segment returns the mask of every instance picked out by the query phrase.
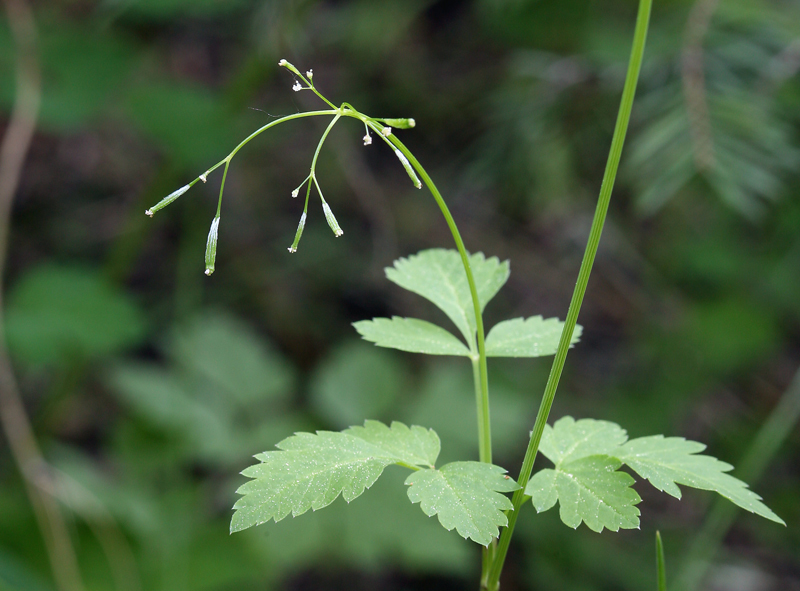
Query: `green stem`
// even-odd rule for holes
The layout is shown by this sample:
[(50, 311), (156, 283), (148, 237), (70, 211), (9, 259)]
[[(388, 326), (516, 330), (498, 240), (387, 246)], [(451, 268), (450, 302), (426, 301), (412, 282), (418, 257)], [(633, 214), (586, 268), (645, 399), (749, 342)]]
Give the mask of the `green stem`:
[(214, 166), (211, 170), (219, 166), (226, 161), (230, 161), (240, 149), (257, 136), (270, 128), (287, 121), (302, 118), (314, 116), (337, 115), (341, 114), (339, 109), (327, 110), (302, 112), (282, 117), (263, 126), (252, 133), (239, 143), (225, 159)]
[(508, 513), (509, 524), (502, 532), (487, 586), (490, 591), (498, 589), (500, 576), (519, 512), (526, 498), (524, 488), (529, 479), (562, 372), (601, 236), (620, 159), (622, 149), (630, 117), (646, 39), (652, 0), (640, 0), (632, 48), (620, 106), (599, 197), (586, 248), (558, 347), (518, 479), (521, 488), (512, 497), (513, 510)]
[(666, 578), (666, 571), (663, 545), (659, 530), (656, 531), (656, 555), (657, 577), (657, 587), (658, 591), (667, 591)]
[[(430, 191), (441, 211), (456, 243), (468, 281), (476, 322), (478, 360), (472, 359), (476, 388), (476, 403), (478, 418), (479, 448), (479, 458), (481, 462), (492, 463), (491, 427), (489, 407), (488, 370), (482, 314), (477, 290), (468, 255), (459, 231), (451, 214), (439, 191), (426, 171), (410, 151), (393, 133), (387, 137), (395, 147), (400, 150), (409, 161)], [(496, 544), (494, 540), (490, 546), (482, 550), (482, 582), (487, 579), (494, 555)]]
[(452, 216), (438, 189), (426, 171), (403, 143), (392, 133), (388, 137), (393, 146), (400, 150), (409, 161), (430, 191), (441, 211), (454, 239), (464, 267), (471, 295), (476, 322), (477, 341), (479, 360), (480, 401), (477, 407), (480, 439), (479, 444), (479, 458), (481, 462), (492, 463), (491, 429), (489, 407), (488, 376), (488, 368), (485, 350), (485, 342), (484, 329), (481, 309), (476, 286), (469, 261), (469, 257), (458, 229)]

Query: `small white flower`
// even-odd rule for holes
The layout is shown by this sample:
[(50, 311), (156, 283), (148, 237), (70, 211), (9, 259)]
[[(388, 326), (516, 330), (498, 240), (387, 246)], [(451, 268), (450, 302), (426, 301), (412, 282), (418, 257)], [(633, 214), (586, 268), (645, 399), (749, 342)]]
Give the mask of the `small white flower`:
[(288, 64), (287, 60), (283, 59), (281, 59), (278, 63), (279, 66), (285, 66)]
[(294, 189), (291, 194), (292, 198), (294, 198), (298, 197), (299, 193), (299, 189)]
[(392, 128), (387, 126), (382, 128), (381, 133), (386, 137), (390, 136), (392, 132)]
[(313, 70), (310, 70), (306, 72), (307, 79), (308, 78), (310, 81), (313, 77)]
[(363, 142), (365, 147), (366, 146), (372, 144), (372, 139), (370, 134), (368, 133), (363, 137)]
[(154, 213), (151, 209), (147, 209), (145, 212), (146, 215), (150, 217), (153, 217)]
[(297, 80), (292, 88), (295, 92), (302, 90), (302, 87), (298, 80)]

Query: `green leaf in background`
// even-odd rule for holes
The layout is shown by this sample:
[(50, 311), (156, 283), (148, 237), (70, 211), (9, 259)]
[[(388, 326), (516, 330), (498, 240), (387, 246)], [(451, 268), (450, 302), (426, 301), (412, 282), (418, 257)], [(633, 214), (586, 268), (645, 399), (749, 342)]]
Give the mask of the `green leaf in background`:
[(357, 322), (352, 324), (365, 340), (373, 342), (378, 346), (398, 349), (403, 351), (435, 355), (451, 355), (470, 356), (470, 351), (466, 346), (448, 331), (436, 325), (426, 321), (413, 318), (395, 317), (390, 318), (378, 318)]
[(208, 380), (225, 389), (228, 395), (243, 404), (285, 398), (293, 387), (294, 377), (290, 364), (268, 343), (243, 322), (231, 316), (214, 312), (207, 312), (195, 318), (188, 324), (176, 331), (170, 344), (169, 353), (178, 363), (204, 380)]
[[(456, 250), (430, 249), (409, 257), (396, 260), (393, 267), (386, 268), (387, 278), (398, 285), (427, 299), (436, 305), (450, 318), (463, 334), (467, 342), (472, 346), (476, 329), (473, 306), (467, 279), (460, 256)], [(510, 272), (508, 260), (502, 263), (495, 257), (486, 259), (482, 252), (470, 255), (470, 263), (475, 280), (481, 311), (507, 281)]]
[[(129, 41), (127, 36), (119, 31), (113, 33), (85, 22), (80, 25), (74, 19), (55, 19), (48, 15), (37, 20), (42, 73), (42, 100), (38, 123), (41, 128), (68, 133), (86, 129), (96, 123), (96, 119), (114, 103), (114, 92), (122, 87), (135, 62), (137, 46)], [(15, 86), (13, 76), (13, 67), (5, 67), (4, 60), (0, 60), (0, 103), (10, 104)], [(0, 29), (0, 54), (13, 56), (15, 52), (10, 39)]]
[(221, 98), (204, 88), (177, 84), (149, 84), (132, 89), (126, 97), (126, 111), (131, 120), (137, 125), (170, 155), (182, 165), (194, 169), (203, 170), (219, 158), (219, 152), (235, 145), (235, 125), (232, 125), (230, 115), (225, 111)]
[(332, 353), (318, 365), (311, 378), (310, 389), (310, 401), (316, 411), (336, 428), (341, 429), (361, 422), (365, 416), (382, 418), (403, 390), (405, 383), (405, 373), (397, 358), (392, 354), (359, 341), (355, 341), (336, 347)]
[(347, 503), (358, 497), (376, 481), (386, 466), (391, 464), (430, 465), (435, 462), (434, 450), (438, 453), (438, 436), (431, 431), (424, 435), (419, 427), (409, 428), (400, 423), (393, 423), (388, 433), (371, 420), (363, 428), (341, 432), (320, 431), (315, 434), (299, 433), (276, 444), (281, 451), (264, 452), (255, 456), (261, 463), (247, 468), (242, 474), (253, 479), (239, 488), (237, 493), (244, 495), (234, 505), (235, 512), (230, 527), (232, 533), (270, 520), (279, 521), (290, 513), (294, 516), (329, 505), (341, 494)]
[(613, 422), (590, 419), (582, 419), (576, 422), (571, 416), (565, 416), (554, 423), (553, 427), (546, 425), (540, 445), (540, 451), (555, 464), (564, 463), (592, 455), (603, 454), (609, 454), (620, 445), (627, 441), (627, 432)]
[(138, 343), (145, 334), (145, 323), (141, 312), (126, 295), (107, 282), (99, 271), (74, 267), (44, 265), (33, 269), (17, 281), (10, 292), (6, 324), (6, 335), (11, 352), (17, 359), (34, 366), (60, 364), (75, 359), (86, 359), (112, 354)]
[(715, 491), (743, 509), (785, 526), (785, 522), (761, 502), (761, 497), (749, 489), (747, 484), (727, 474), (734, 467), (708, 455), (698, 455), (707, 447), (703, 444), (678, 437), (666, 438), (660, 435), (632, 439), (613, 453), (658, 489), (680, 499), (682, 493), (676, 484), (682, 484), (699, 489)]
[(189, 17), (200, 18), (219, 18), (227, 13), (238, 11), (247, 5), (246, 0), (227, 0), (223, 3), (216, 0), (124, 0), (119, 3), (124, 5), (123, 10), (130, 15), (139, 18), (146, 18), (156, 20), (162, 20), (177, 19)]
[(642, 500), (631, 486), (635, 482), (631, 475), (616, 470), (623, 464), (618, 459), (602, 455), (593, 455), (557, 464), (555, 469), (546, 469), (535, 474), (526, 487), (525, 493), (532, 497), (533, 506), (540, 512), (550, 509), (559, 501), (561, 521), (575, 529), (583, 522), (593, 531), (600, 532), (605, 528), (613, 530), (639, 528), (639, 510), (634, 506)]
[(295, 431), (309, 428), (296, 412), (289, 412), (285, 404), (293, 391), (294, 369), (266, 339), (257, 334), (236, 318), (206, 310), (176, 329), (165, 343), (164, 352), (171, 364), (126, 362), (114, 365), (106, 374), (109, 389), (135, 416), (165, 433), (171, 433), (180, 454), (201, 458), (206, 461), (239, 464), (251, 456), (255, 449), (263, 449), (265, 442), (280, 440)]
[(437, 515), (442, 526), (448, 530), (455, 529), (463, 537), (485, 546), (500, 534), (498, 527), (507, 525), (508, 521), (503, 511), (513, 509), (510, 499), (499, 493), (515, 491), (519, 488), (516, 482), (505, 474), (506, 470), (497, 466), (480, 462), (456, 462), (444, 465), (440, 470), (426, 469), (412, 473), (405, 481), (409, 486), (408, 495), (413, 504), (419, 502), (424, 513), (429, 516)]
[(698, 455), (705, 445), (678, 437), (665, 438), (661, 435), (639, 438), (627, 442), (627, 433), (614, 423), (589, 419), (576, 421), (571, 417), (562, 417), (552, 428), (545, 427), (539, 450), (555, 464), (555, 469), (546, 469), (535, 474), (526, 487), (526, 494), (530, 495), (538, 511), (547, 510), (559, 501), (561, 521), (574, 528), (584, 522), (594, 530), (638, 527), (638, 510), (633, 506), (642, 500), (630, 486), (635, 482), (628, 474), (616, 471), (625, 463), (658, 489), (680, 499), (679, 484), (717, 492), (742, 508), (773, 521), (784, 524), (780, 518), (762, 503), (760, 497), (748, 489), (745, 483), (727, 474), (733, 467), (710, 456)]
[[(423, 376), (418, 387), (419, 395), (415, 402), (399, 409), (399, 417), (410, 423), (425, 425), (435, 430), (445, 443), (440, 460), (446, 462), (467, 459), (477, 459), (478, 449), (476, 441), (476, 417), (474, 386), (470, 369), (461, 362), (454, 360), (448, 363), (433, 363)], [(498, 458), (507, 458), (524, 451), (524, 445), (534, 418), (535, 408), (531, 407), (530, 401), (517, 390), (498, 382), (491, 389), (491, 412), (493, 447)]]
[[(555, 318), (544, 319), (539, 315), (527, 319), (519, 318), (503, 321), (495, 325), (490, 331), (486, 338), (486, 354), (490, 357), (536, 357), (554, 355), (557, 349), (564, 323)], [(581, 325), (576, 325), (572, 337), (571, 344), (577, 343), (582, 333)]]

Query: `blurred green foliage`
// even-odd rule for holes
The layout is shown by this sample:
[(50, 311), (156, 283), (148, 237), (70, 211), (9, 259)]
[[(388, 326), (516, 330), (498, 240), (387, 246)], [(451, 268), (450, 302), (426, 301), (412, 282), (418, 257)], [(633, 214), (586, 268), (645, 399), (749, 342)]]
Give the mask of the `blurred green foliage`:
[[(58, 490), (88, 590), (405, 589), (464, 588), (477, 572), (477, 550), (410, 505), (393, 469), (355, 502), (228, 536), (230, 509), (249, 458), (297, 430), (338, 429), (371, 418), (422, 424), (442, 436), (442, 461), (477, 457), (470, 365), (464, 360), (423, 360), (358, 341), (351, 322), (395, 314), (443, 321), (430, 306), (386, 283), (382, 268), (423, 248), (452, 246), (430, 197), (414, 190), (391, 152), (361, 145), (362, 130), (347, 123), (331, 134), (317, 168), (345, 236), (337, 240), (313, 210), (298, 254), (287, 254), (301, 209), (289, 193), (305, 177), (321, 128), (308, 121), (283, 126), (251, 143), (233, 162), (228, 178), (215, 275), (203, 276), (204, 239), (215, 210), (218, 174), (150, 221), (142, 212), (225, 155), (245, 134), (275, 117), (318, 105), (309, 94), (291, 92), (292, 79), (276, 66), (280, 57), (314, 70), (316, 83), (335, 102), (347, 100), (371, 116), (414, 117), (418, 126), (401, 134), (444, 192), (470, 250), (510, 260), (513, 274), (486, 314), (488, 326), (505, 317), (565, 316), (605, 160), (625, 69), (636, 2), (529, 0), (323, 1), (73, 0), (35, 3), (44, 90), (39, 126), (15, 205), (9, 259), (6, 335), (31, 418), (45, 455), (59, 471)], [(637, 103), (607, 226), (581, 318), (585, 334), (570, 355), (553, 414), (617, 421), (634, 437), (661, 431), (709, 443), (709, 453), (735, 464), (800, 365), (800, 222), (798, 138), (800, 4), (795, 0), (727, 0), (718, 4), (702, 40), (705, 104), (713, 164), (699, 169), (682, 65), (686, 24), (699, 0), (656, 2)], [(680, 505), (647, 495), (641, 530), (604, 536), (564, 527), (553, 512), (538, 515), (527, 506), (520, 518), (503, 589), (653, 589), (652, 538), (661, 529), (670, 577), (685, 541), (703, 520), (706, 496), (689, 493)], [(0, 444), (0, 589), (54, 589), (43, 543), (7, 446)], [(492, 417), (497, 463), (516, 473), (546, 378), (548, 360), (491, 360)], [(724, 564), (745, 567), (759, 585), (739, 589), (791, 589), (800, 584), (800, 533), (742, 516), (710, 573), (709, 589), (725, 575)], [(789, 525), (800, 522), (796, 431), (755, 489)], [(13, 49), (6, 21), (0, 18), (0, 129), (4, 129), (14, 90)]]

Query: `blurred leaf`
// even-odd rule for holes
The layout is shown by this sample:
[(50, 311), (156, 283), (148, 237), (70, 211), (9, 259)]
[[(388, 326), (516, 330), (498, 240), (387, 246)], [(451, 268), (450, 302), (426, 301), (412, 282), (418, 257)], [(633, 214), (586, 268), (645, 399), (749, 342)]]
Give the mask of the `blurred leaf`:
[(173, 84), (148, 84), (138, 86), (130, 91), (127, 97), (126, 107), (130, 118), (154, 140), (172, 157), (176, 159), (184, 166), (203, 171), (222, 158), (234, 147), (236, 142), (235, 127), (231, 125), (230, 115), (223, 110), (221, 99), (204, 88)]
[(178, 19), (182, 17), (218, 17), (227, 13), (238, 10), (249, 5), (245, 0), (227, 0), (223, 2), (216, 0), (105, 0), (105, 4), (112, 9), (121, 9), (133, 16), (159, 20)]
[(366, 418), (384, 418), (384, 414), (391, 406), (405, 386), (404, 372), (395, 356), (377, 348), (368, 346), (360, 342), (353, 342), (338, 347), (316, 367), (310, 383), (311, 404), (338, 429), (361, 422)]
[(276, 353), (268, 342), (260, 338), (234, 318), (207, 311), (174, 332), (166, 347), (167, 355), (175, 361), (177, 367), (166, 368), (153, 364), (130, 363), (118, 365), (108, 373), (108, 381), (111, 388), (135, 413), (167, 433), (178, 433), (183, 443), (182, 453), (216, 462), (238, 463), (267, 444), (305, 426), (295, 413), (287, 413), (283, 404), (291, 392), (293, 373), (291, 366)]
[(403, 318), (395, 316), (391, 318), (378, 318), (357, 322), (352, 324), (365, 340), (373, 342), (378, 346), (398, 349), (403, 351), (435, 355), (453, 355), (470, 356), (469, 349), (448, 331), (434, 324), (422, 320), (411, 318)]
[[(554, 355), (557, 349), (564, 323), (555, 318), (544, 319), (540, 316), (534, 316), (527, 319), (519, 318), (503, 321), (495, 325), (490, 331), (486, 338), (486, 356), (491, 357), (536, 357)], [(571, 343), (577, 343), (582, 333), (581, 325), (576, 325), (572, 337)]]
[(323, 33), (329, 37), (328, 43), (342, 44), (358, 57), (362, 67), (385, 59), (386, 55), (397, 48), (425, 8), (432, 4), (432, 0), (387, 0), (377, 3), (367, 0), (357, 0), (342, 4), (334, 13)]
[(169, 349), (176, 361), (201, 378), (210, 380), (215, 384), (225, 389), (227, 395), (245, 405), (255, 402), (285, 399), (292, 389), (294, 378), (290, 365), (263, 339), (259, 338), (245, 323), (224, 314), (210, 312), (195, 318), (191, 323), (175, 332)]
[(26, 591), (52, 591), (54, 588), (35, 572), (31, 571), (26, 565), (18, 560), (12, 555), (8, 553), (2, 548), (0, 548), (0, 591), (15, 591), (23, 589)]
[(774, 318), (769, 308), (760, 306), (755, 302), (735, 297), (730, 297), (722, 301), (697, 304), (689, 315), (685, 333), (681, 337), (686, 339), (699, 358), (714, 371), (727, 372), (749, 365), (761, 358), (765, 358), (775, 347), (779, 338)]
[(170, 372), (151, 365), (129, 363), (118, 367), (111, 372), (109, 378), (112, 388), (131, 408), (145, 419), (166, 430), (176, 430), (190, 439), (191, 443), (198, 446), (200, 453), (207, 452), (211, 449), (224, 449), (231, 443), (228, 426), (231, 411), (221, 413), (205, 404), (186, 387), (179, 378)]
[(139, 310), (126, 295), (107, 283), (98, 271), (73, 267), (45, 265), (31, 270), (16, 282), (10, 291), (6, 327), (6, 335), (12, 354), (23, 362), (36, 366), (66, 363), (73, 359), (90, 358), (112, 354), (138, 343), (145, 333), (145, 322)]
[[(405, 410), (404, 418), (410, 423), (426, 425), (435, 430), (443, 441), (442, 461), (451, 461), (477, 457), (477, 422), (474, 387), (471, 371), (468, 364), (462, 363), (440, 364), (436, 363), (426, 374), (420, 387), (420, 395), (415, 404)], [(493, 449), (498, 456), (506, 456), (519, 450), (525, 443), (535, 409), (531, 401), (499, 384), (492, 384), (490, 390)]]
[(677, 483), (699, 489), (715, 491), (742, 508), (772, 521), (785, 525), (785, 522), (761, 502), (761, 497), (748, 489), (747, 484), (727, 474), (734, 467), (713, 457), (698, 454), (707, 447), (703, 444), (678, 437), (665, 438), (661, 435), (633, 439), (612, 453), (658, 489), (680, 499), (681, 493)]
[[(468, 283), (459, 253), (453, 250), (430, 249), (409, 257), (398, 259), (393, 266), (386, 269), (387, 278), (400, 286), (429, 300), (442, 310), (461, 331), (470, 347), (474, 347), (475, 333), (475, 315)], [(502, 263), (495, 257), (486, 259), (482, 253), (470, 255), (470, 263), (476, 286), (481, 312), (507, 280), (510, 272), (508, 261)]]
[[(96, 117), (106, 109), (113, 94), (124, 82), (134, 62), (135, 48), (120, 31), (111, 35), (88, 22), (81, 26), (76, 26), (72, 20), (43, 17), (38, 21), (42, 72), (42, 100), (38, 124), (45, 129), (72, 132), (91, 124)], [(0, 67), (0, 100), (10, 105), (14, 88), (13, 69)], [(9, 38), (0, 26), (0, 54), (10, 55), (14, 54)]]
[(424, 513), (429, 516), (437, 515), (442, 526), (449, 531), (455, 528), (460, 536), (486, 546), (499, 535), (498, 527), (507, 525), (508, 521), (503, 511), (512, 509), (511, 500), (499, 492), (512, 492), (519, 488), (516, 482), (505, 474), (506, 470), (500, 467), (480, 462), (454, 462), (437, 469), (423, 469), (411, 474), (405, 481), (409, 487), (408, 495), (413, 504), (419, 502)]
[(290, 513), (294, 516), (300, 515), (311, 509), (317, 510), (330, 504), (341, 494), (348, 503), (359, 496), (376, 481), (386, 466), (391, 464), (430, 465), (434, 463), (439, 449), (438, 438), (434, 432), (418, 427), (409, 428), (396, 422), (389, 428), (374, 421), (368, 421), (363, 428), (352, 428), (342, 432), (319, 431), (315, 434), (299, 433), (276, 444), (281, 451), (264, 452), (255, 456), (261, 463), (247, 468), (242, 474), (253, 479), (240, 487), (236, 492), (244, 496), (236, 502), (230, 528), (232, 533), (272, 520), (278, 522)]

